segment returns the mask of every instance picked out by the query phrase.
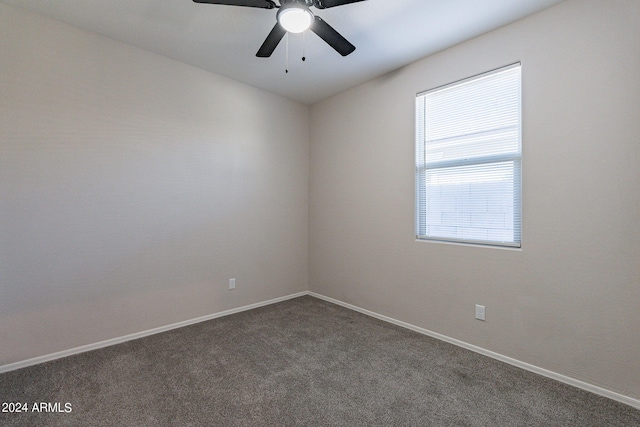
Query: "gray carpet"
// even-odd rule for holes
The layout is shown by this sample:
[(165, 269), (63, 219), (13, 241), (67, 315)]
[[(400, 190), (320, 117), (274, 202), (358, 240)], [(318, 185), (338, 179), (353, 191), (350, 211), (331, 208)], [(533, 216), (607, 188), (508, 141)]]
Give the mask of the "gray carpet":
[[(640, 411), (437, 340), (394, 326), (312, 297), (303, 297), (110, 347), (0, 375), (0, 402), (23, 402), (29, 404), (29, 413), (0, 413), (0, 426), (322, 426), (640, 426)], [(32, 405), (39, 402), (49, 403), (54, 412), (31, 412)], [(71, 412), (64, 412), (66, 402), (71, 404)]]

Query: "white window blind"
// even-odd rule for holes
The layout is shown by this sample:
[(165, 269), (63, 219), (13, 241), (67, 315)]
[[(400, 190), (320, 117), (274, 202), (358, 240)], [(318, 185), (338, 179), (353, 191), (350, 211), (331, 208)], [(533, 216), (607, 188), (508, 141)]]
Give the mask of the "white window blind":
[(521, 231), (521, 65), (515, 64), (510, 66), (419, 94), (416, 99), (416, 233), (419, 239), (437, 240), (520, 247)]

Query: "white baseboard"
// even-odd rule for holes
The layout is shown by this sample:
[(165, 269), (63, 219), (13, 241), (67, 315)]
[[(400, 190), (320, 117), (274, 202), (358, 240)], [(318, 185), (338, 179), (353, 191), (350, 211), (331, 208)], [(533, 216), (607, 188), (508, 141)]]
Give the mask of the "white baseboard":
[(229, 315), (284, 301), (309, 294), (306, 290), (298, 293), (257, 303), (204, 316), (148, 330), (95, 343), (74, 348), (5, 365), (0, 366), (0, 373), (3, 373), (42, 363), (98, 349), (145, 337), (156, 334), (202, 322)]
[(492, 358), (526, 370), (599, 395), (633, 407), (640, 410), (640, 400), (573, 378), (500, 354), (417, 326), (364, 309), (314, 292), (308, 292), (308, 295), (327, 301), (378, 319), (458, 346)]
[(628, 405), (640, 410), (640, 400), (579, 380), (533, 365), (509, 357), (411, 324), (386, 316), (311, 291), (304, 291), (298, 293), (208, 315), (132, 334), (42, 356), (22, 361), (0, 366), (0, 373), (3, 373), (78, 354), (114, 345), (202, 322), (300, 297), (309, 295), (378, 319), (452, 344), (535, 373)]

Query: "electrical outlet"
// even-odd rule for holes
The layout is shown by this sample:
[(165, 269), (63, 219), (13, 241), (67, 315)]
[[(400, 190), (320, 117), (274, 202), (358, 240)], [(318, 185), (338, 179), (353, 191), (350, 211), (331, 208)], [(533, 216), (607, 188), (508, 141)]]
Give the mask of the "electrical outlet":
[(485, 306), (476, 304), (475, 307), (475, 318), (482, 321), (485, 321)]
[(236, 279), (234, 278), (230, 278), (229, 281), (229, 289), (231, 290), (235, 289), (236, 285)]

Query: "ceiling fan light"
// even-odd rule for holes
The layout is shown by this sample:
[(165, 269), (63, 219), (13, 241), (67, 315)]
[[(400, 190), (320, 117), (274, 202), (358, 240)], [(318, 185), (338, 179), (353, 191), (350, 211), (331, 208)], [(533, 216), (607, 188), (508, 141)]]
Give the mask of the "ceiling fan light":
[(277, 19), (280, 25), (287, 31), (293, 33), (301, 33), (308, 29), (313, 21), (313, 15), (309, 9), (302, 7), (292, 6), (294, 7), (284, 7), (279, 10), (277, 15)]

